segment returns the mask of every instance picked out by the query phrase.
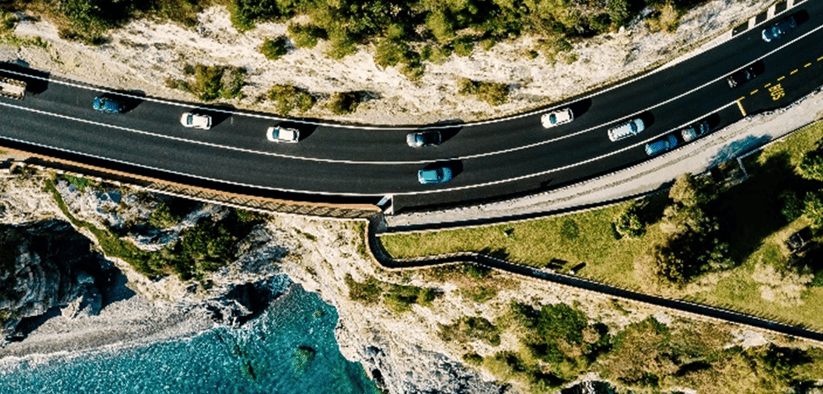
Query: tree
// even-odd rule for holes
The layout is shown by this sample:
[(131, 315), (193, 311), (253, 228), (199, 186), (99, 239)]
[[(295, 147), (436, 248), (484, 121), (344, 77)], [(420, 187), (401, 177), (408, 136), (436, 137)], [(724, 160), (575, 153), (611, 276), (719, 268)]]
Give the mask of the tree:
[(790, 189), (785, 189), (778, 195), (778, 199), (782, 202), (782, 207), (781, 212), (789, 223), (797, 219), (804, 214), (804, 201), (800, 199), (796, 192)]
[(823, 181), (823, 152), (816, 150), (815, 151), (807, 152), (803, 157), (798, 167), (801, 175), (806, 179), (813, 180)]
[(823, 228), (823, 198), (821, 198), (821, 194), (823, 194), (823, 188), (817, 192), (808, 192), (805, 197), (803, 213), (811, 222), (811, 226), (816, 229)]
[(274, 39), (266, 39), (260, 48), (260, 52), (269, 60), (277, 60), (288, 53), (288, 42), (287, 37), (281, 36)]
[(684, 174), (677, 177), (669, 192), (669, 196), (674, 202), (686, 207), (693, 207), (706, 204), (712, 200), (717, 196), (717, 192), (716, 187), (713, 182), (705, 177), (697, 177), (691, 174)]
[(646, 234), (645, 223), (640, 216), (642, 209), (646, 206), (645, 202), (638, 200), (633, 200), (624, 210), (620, 212), (615, 221), (615, 229), (622, 237), (641, 237)]

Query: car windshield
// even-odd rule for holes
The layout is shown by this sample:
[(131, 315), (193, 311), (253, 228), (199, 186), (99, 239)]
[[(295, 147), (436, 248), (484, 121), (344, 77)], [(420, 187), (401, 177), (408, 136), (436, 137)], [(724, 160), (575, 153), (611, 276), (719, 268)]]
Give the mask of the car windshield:
[(557, 123), (556, 122), (556, 116), (555, 114), (551, 114), (549, 117), (550, 122), (553, 124)]
[(634, 122), (630, 122), (632, 123), (629, 123), (629, 125), (631, 129), (632, 133), (633, 132), (637, 131), (637, 127)]

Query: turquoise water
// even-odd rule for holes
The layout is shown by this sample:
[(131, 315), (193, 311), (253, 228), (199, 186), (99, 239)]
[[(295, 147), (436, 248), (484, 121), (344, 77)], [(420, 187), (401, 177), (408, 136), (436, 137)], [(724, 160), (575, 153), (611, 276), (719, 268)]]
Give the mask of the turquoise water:
[(0, 392), (7, 393), (124, 393), (305, 393), (310, 394), (381, 393), (366, 376), (360, 364), (349, 362), (340, 354), (333, 333), (338, 317), (336, 310), (316, 296), (295, 285), (289, 293), (281, 297), (261, 316), (238, 329), (219, 328), (189, 339), (154, 344), (146, 347), (101, 354), (53, 360), (44, 364), (32, 365), (22, 362), (14, 372), (0, 374)]

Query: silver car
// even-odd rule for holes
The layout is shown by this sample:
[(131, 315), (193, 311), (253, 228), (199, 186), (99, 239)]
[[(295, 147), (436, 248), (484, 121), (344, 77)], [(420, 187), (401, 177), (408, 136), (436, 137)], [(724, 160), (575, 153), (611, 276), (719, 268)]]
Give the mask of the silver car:
[(407, 134), (406, 141), (408, 146), (415, 148), (426, 146), (432, 146), (439, 145), (442, 141), (442, 137), (440, 131), (423, 131), (419, 132), (414, 132)]
[(638, 134), (645, 129), (645, 125), (642, 119), (636, 118), (623, 123), (609, 129), (608, 133), (609, 139), (613, 142)]
[(702, 136), (706, 134), (710, 129), (708, 122), (704, 120), (694, 125), (692, 125), (682, 130), (681, 134), (684, 142), (689, 142)]

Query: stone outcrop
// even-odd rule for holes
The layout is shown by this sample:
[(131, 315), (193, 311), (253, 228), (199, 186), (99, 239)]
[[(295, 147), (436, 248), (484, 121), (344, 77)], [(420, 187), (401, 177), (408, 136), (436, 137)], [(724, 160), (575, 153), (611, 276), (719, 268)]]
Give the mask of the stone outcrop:
[(80, 315), (94, 315), (99, 312), (103, 301), (96, 283), (101, 274), (100, 255), (91, 249), (92, 242), (74, 230), (68, 222), (57, 220), (47, 220), (17, 225), (0, 225), (0, 262), (3, 266), (0, 276), (2, 287), (0, 291), (0, 310), (3, 314), (3, 333), (6, 338), (14, 336), (18, 325), (23, 319), (42, 315), (56, 307), (65, 307), (62, 314), (72, 317)]

